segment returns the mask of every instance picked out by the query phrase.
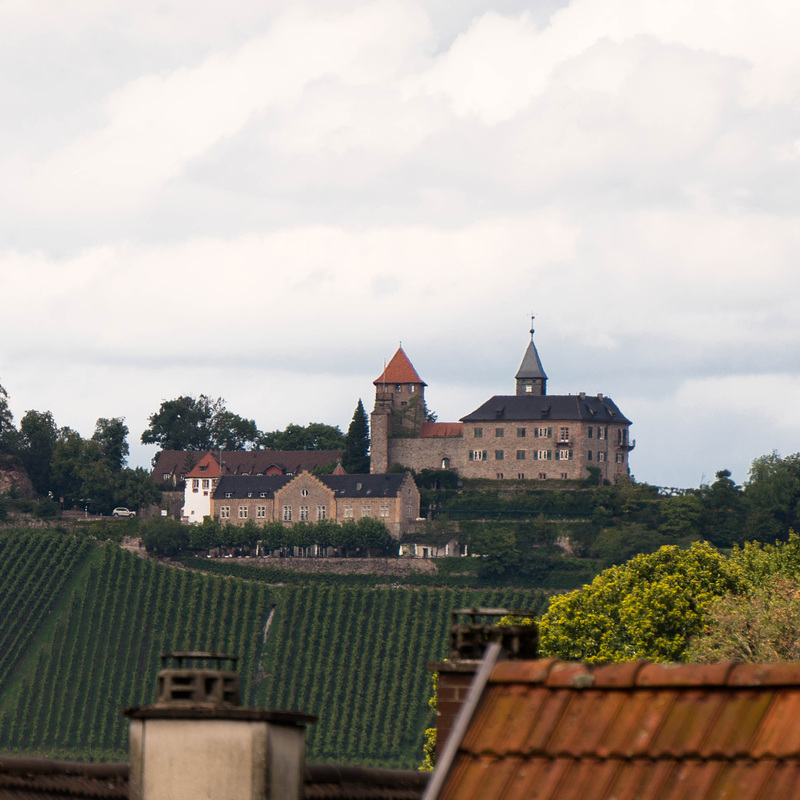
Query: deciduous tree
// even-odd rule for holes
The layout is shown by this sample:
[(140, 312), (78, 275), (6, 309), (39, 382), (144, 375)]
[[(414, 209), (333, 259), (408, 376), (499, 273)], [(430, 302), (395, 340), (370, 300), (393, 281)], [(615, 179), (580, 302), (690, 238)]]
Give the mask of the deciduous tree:
[(725, 558), (707, 543), (694, 543), (688, 550), (682, 550), (675, 546), (664, 546), (654, 554), (637, 556), (625, 564), (604, 570), (589, 586), (553, 599), (540, 624), (540, 641), (543, 654), (592, 663), (646, 659), (658, 661), (685, 661), (688, 641), (705, 627), (711, 601), (738, 587), (737, 573)]
[(20, 421), (19, 452), (20, 457), (37, 493), (46, 494), (51, 488), (51, 460), (58, 438), (58, 429), (50, 411), (42, 412), (29, 409)]

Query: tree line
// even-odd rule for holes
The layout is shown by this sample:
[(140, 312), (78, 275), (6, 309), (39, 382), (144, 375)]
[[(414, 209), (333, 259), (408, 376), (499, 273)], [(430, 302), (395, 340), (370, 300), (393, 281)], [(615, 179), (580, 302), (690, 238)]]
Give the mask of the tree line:
[[(86, 439), (69, 426), (58, 426), (51, 411), (28, 410), (15, 426), (6, 391), (0, 384), (0, 456), (13, 459), (27, 474), (37, 495), (54, 501), (66, 508), (75, 506), (106, 514), (118, 505), (136, 510), (159, 501), (161, 495), (146, 469), (128, 467), (127, 462), (130, 451), (128, 441), (129, 429), (123, 417), (102, 417), (97, 420), (93, 434)], [(369, 434), (366, 414), (360, 399), (346, 436), (338, 427), (315, 422), (302, 426), (291, 424), (283, 431), (259, 432), (254, 422), (228, 411), (222, 398), (214, 399), (201, 395), (197, 398), (186, 396), (162, 402), (159, 410), (150, 416), (148, 427), (140, 436), (142, 443), (159, 445), (161, 449), (200, 450), (263, 448), (290, 450), (343, 450), (342, 463), (348, 473), (369, 473)]]
[(308, 523), (302, 522), (288, 527), (277, 521), (258, 526), (252, 519), (242, 526), (225, 524), (206, 516), (201, 524), (186, 525), (172, 519), (158, 517), (140, 522), (139, 530), (144, 546), (150, 554), (172, 557), (186, 551), (203, 552), (227, 550), (245, 556), (290, 550), (294, 555), (298, 549), (300, 555), (326, 555), (331, 548), (344, 557), (355, 556), (384, 556), (396, 553), (396, 544), (384, 523), (378, 519), (369, 517), (339, 524), (331, 520)]

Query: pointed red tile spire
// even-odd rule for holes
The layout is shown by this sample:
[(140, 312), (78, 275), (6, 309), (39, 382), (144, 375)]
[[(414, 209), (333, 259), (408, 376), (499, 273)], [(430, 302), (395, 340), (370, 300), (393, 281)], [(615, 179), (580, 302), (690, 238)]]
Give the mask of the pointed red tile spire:
[(419, 376), (401, 346), (400, 346), (395, 354), (385, 368), (381, 376), (373, 382), (376, 386), (382, 384), (418, 384), (423, 386), (427, 385)]

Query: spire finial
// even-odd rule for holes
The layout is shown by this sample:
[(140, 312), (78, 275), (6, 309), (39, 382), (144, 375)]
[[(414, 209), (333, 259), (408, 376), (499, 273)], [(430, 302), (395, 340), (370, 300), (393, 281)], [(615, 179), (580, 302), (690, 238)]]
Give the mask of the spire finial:
[(532, 313), (531, 316), (531, 327), (530, 331), (531, 337), (531, 342), (533, 342), (534, 328), (534, 321), (535, 317)]

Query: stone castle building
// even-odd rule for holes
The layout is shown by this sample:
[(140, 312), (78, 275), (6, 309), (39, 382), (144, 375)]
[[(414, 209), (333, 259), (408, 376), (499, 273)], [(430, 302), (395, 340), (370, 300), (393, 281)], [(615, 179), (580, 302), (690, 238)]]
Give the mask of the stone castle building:
[(601, 479), (611, 481), (629, 474), (629, 454), (635, 445), (629, 436), (630, 422), (611, 399), (601, 394), (547, 395), (547, 379), (530, 330), (531, 339), (515, 377), (516, 390), (514, 395), (496, 395), (457, 422), (428, 422), (424, 393), (426, 387), (401, 346), (376, 381), (375, 407), (371, 415), (371, 472), (381, 474), (397, 464), (414, 469), (450, 469), (465, 478), (564, 480), (577, 480), (589, 477), (588, 468), (598, 468)]

